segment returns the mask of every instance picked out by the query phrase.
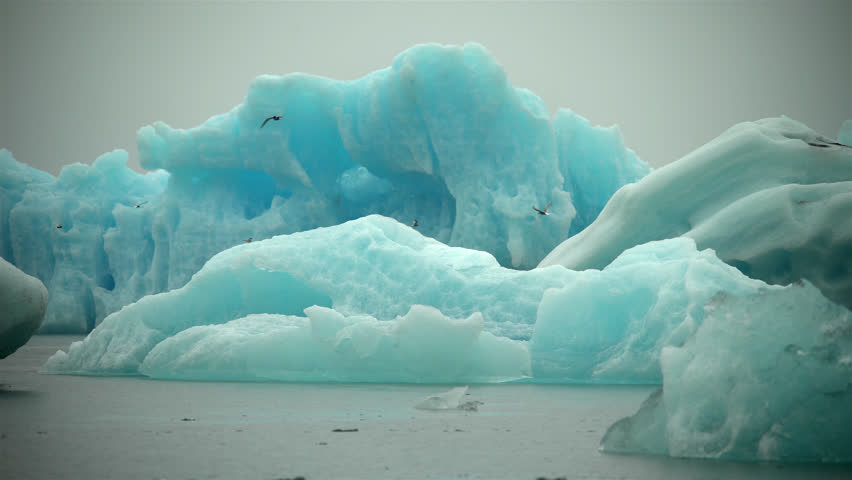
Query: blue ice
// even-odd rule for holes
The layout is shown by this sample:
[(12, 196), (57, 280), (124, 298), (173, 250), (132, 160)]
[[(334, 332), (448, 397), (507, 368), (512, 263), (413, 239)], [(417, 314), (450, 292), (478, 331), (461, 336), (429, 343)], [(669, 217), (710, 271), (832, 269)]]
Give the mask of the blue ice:
[[(562, 240), (591, 223), (617, 188), (645, 176), (651, 169), (624, 145), (617, 127), (597, 128), (578, 115), (563, 109), (552, 118), (541, 99), (528, 90), (512, 86), (500, 64), (479, 44), (459, 46), (420, 45), (400, 53), (391, 66), (350, 82), (309, 75), (260, 76), (251, 83), (244, 103), (189, 130), (175, 129), (161, 122), (141, 128), (137, 134), (141, 165), (152, 173), (139, 175), (124, 166), (126, 152), (107, 153), (90, 167), (79, 163), (65, 168), (58, 179), (14, 161), (6, 150), (1, 153), (4, 187), (0, 194), (0, 256), (43, 281), (52, 293), (42, 332), (87, 332), (114, 311), (147, 295), (182, 287), (214, 254), (244, 242), (341, 223), (375, 213), (410, 225), (417, 219), (419, 231), (446, 244), (487, 251), (503, 266), (531, 269)], [(547, 219), (541, 218), (530, 207), (542, 208), (552, 201)], [(261, 126), (265, 117), (283, 114), (283, 119)]]
[[(44, 372), (204, 380), (462, 383), (519, 381), (545, 383), (663, 383), (635, 415), (613, 425), (602, 442), (605, 451), (744, 460), (851, 461), (852, 307), (852, 150), (785, 116), (738, 124), (684, 158), (653, 172), (623, 144), (617, 128), (599, 128), (566, 109), (551, 116), (533, 93), (510, 85), (500, 65), (478, 44), (460, 47), (418, 46), (400, 54), (389, 68), (346, 82), (301, 74), (259, 77), (251, 84), (245, 103), (188, 131), (157, 123), (138, 131), (141, 163), (152, 172), (141, 176), (125, 168), (126, 153), (113, 151), (89, 166), (68, 166), (57, 179), (19, 164), (3, 151), (0, 252), (23, 270), (43, 280), (51, 294), (45, 331), (94, 329), (85, 339), (50, 357)], [(849, 122), (840, 130), (840, 143), (848, 142)], [(552, 202), (549, 216), (532, 212)], [(260, 129), (263, 118), (284, 115)]]

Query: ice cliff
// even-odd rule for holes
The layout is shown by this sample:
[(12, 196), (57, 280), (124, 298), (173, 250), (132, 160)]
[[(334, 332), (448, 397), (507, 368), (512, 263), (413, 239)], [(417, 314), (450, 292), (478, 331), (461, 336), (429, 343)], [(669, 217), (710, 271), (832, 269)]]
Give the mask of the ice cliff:
[[(504, 267), (532, 268), (560, 241), (588, 226), (618, 188), (647, 174), (650, 168), (623, 145), (618, 128), (599, 128), (566, 109), (551, 117), (542, 100), (528, 90), (511, 86), (501, 66), (482, 46), (470, 44), (463, 46), (418, 45), (400, 54), (390, 67), (349, 82), (302, 74), (259, 77), (250, 85), (244, 103), (189, 130), (174, 129), (161, 122), (141, 128), (137, 134), (141, 165), (154, 172), (141, 176), (125, 167), (126, 152), (117, 151), (102, 156), (91, 167), (80, 164), (65, 167), (58, 179), (14, 161), (8, 151), (0, 151), (0, 255), (46, 284), (52, 295), (42, 332), (87, 332), (109, 314), (145, 295), (182, 287), (214, 254), (250, 239), (257, 240), (339, 223), (376, 213), (410, 224), (416, 219), (421, 232), (447, 244), (491, 252)], [(549, 216), (540, 219), (531, 206), (542, 208), (552, 201)], [(283, 119), (260, 126), (271, 115), (283, 115)]]

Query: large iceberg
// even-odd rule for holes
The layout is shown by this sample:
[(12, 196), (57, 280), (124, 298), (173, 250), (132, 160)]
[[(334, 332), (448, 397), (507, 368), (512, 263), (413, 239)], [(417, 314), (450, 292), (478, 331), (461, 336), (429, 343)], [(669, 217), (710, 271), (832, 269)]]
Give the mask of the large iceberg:
[(623, 419), (610, 427), (602, 442), (603, 451), (709, 458), (747, 460), (852, 462), (852, 315), (848, 309), (829, 302), (808, 282), (743, 297), (720, 293), (706, 306), (707, 314), (702, 326), (683, 345), (664, 348), (660, 359), (664, 377), (663, 388), (650, 396), (634, 416)]
[(25, 344), (38, 329), (42, 323), (48, 300), (48, 292), (42, 282), (35, 278), (26, 274), (4, 260), (0, 257), (0, 359), (7, 357)]
[(559, 266), (523, 271), (504, 268), (488, 253), (444, 245), (390, 218), (373, 215), (339, 225), (286, 235), (234, 247), (215, 256), (182, 288), (141, 299), (106, 318), (87, 338), (54, 355), (45, 365), (46, 372), (103, 375), (123, 374), (182, 379), (425, 382), (482, 382), (524, 378), (536, 382), (590, 382), (657, 383), (662, 379), (658, 359), (662, 347), (681, 344), (703, 323), (705, 303), (719, 291), (735, 295), (757, 295), (761, 289), (773, 288), (720, 261), (710, 250), (698, 251), (692, 239), (679, 238), (642, 245), (628, 251), (604, 270), (572, 271)]
[[(552, 119), (542, 100), (528, 90), (511, 86), (501, 66), (480, 44), (460, 46), (419, 45), (400, 54), (390, 67), (349, 82), (302, 74), (258, 77), (250, 86), (244, 103), (189, 130), (174, 129), (160, 122), (141, 128), (137, 136), (142, 167), (153, 172), (142, 176), (125, 167), (126, 152), (107, 153), (90, 167), (79, 163), (65, 168), (58, 179), (16, 162), (7, 150), (0, 153), (0, 255), (45, 283), (52, 295), (42, 332), (88, 332), (111, 312), (146, 295), (182, 287), (214, 254), (243, 242), (337, 224), (371, 214), (380, 214), (410, 225), (417, 219), (419, 231), (444, 243), (491, 252), (502, 266), (533, 268), (556, 244), (592, 223), (615, 190), (646, 175), (651, 169), (624, 145), (618, 128), (597, 128), (575, 113), (561, 109)], [(530, 207), (551, 204), (548, 217), (540, 217)], [(260, 126), (271, 115), (283, 115), (283, 119)]]
[(805, 278), (816, 286), (831, 300), (852, 308), (852, 223), (848, 220), (852, 205), (852, 148), (838, 145), (798, 122), (782, 117), (738, 124), (711, 142), (679, 160), (655, 171), (640, 181), (619, 190), (591, 226), (561, 244), (541, 262), (540, 266), (559, 264), (572, 269), (603, 268), (622, 252), (633, 246), (660, 239), (684, 236), (694, 238), (699, 248), (711, 248), (722, 259), (750, 276), (775, 284), (787, 284)]

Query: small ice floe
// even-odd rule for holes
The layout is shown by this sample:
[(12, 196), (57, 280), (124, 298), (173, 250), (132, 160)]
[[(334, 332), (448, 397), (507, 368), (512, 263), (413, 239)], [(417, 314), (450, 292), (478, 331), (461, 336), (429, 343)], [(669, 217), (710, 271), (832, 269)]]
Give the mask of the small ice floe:
[(459, 409), (469, 411), (476, 411), (483, 402), (477, 401), (471, 401), (461, 402), (468, 391), (468, 386), (454, 388), (446, 392), (433, 394), (422, 400), (415, 405), (415, 408), (426, 410), (440, 410)]

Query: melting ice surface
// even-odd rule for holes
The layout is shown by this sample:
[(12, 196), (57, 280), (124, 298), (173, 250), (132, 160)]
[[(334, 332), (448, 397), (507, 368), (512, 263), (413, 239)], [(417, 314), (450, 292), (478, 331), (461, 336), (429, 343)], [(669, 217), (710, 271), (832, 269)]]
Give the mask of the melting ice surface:
[[(460, 47), (421, 45), (401, 53), (389, 67), (350, 82), (302, 74), (258, 77), (250, 86), (245, 101), (232, 110), (189, 130), (174, 129), (160, 122), (140, 129), (137, 137), (142, 167), (156, 172), (141, 176), (125, 167), (126, 152), (107, 153), (91, 166), (76, 164), (65, 168), (57, 179), (14, 161), (8, 151), (0, 152), (0, 256), (45, 282), (51, 294), (43, 332), (87, 332), (109, 314), (146, 295), (182, 287), (214, 254), (251, 238), (255, 240), (336, 224), (376, 213), (410, 224), (418, 219), (419, 231), (446, 244), (490, 252), (505, 267), (532, 268), (559, 242), (589, 225), (618, 188), (647, 174), (650, 168), (623, 145), (618, 128), (598, 128), (568, 110), (560, 110), (552, 119), (542, 100), (529, 91), (511, 86), (502, 68), (482, 46), (471, 44)], [(541, 208), (553, 201), (546, 222), (538, 218), (531, 206)], [(284, 115), (261, 128), (264, 118)]]

